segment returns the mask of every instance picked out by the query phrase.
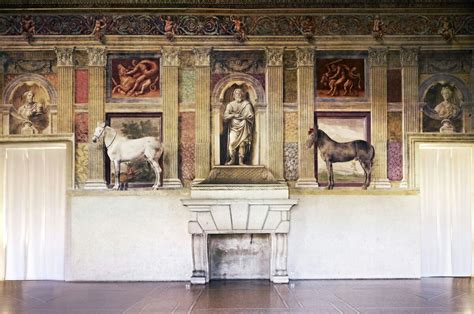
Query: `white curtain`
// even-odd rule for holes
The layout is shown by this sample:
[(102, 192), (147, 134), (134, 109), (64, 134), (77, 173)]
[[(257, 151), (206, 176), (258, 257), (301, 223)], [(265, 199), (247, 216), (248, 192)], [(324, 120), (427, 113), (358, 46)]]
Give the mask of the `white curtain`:
[(422, 146), (420, 150), (420, 159), (421, 225), (422, 276), (471, 276), (471, 208), (473, 183), (473, 162), (472, 149), (468, 147), (442, 147)]
[(36, 280), (43, 279), (64, 280), (65, 207), (66, 179), (66, 147), (62, 145), (35, 148), (7, 148), (5, 159), (5, 179), (4, 184), (5, 210), (6, 265), (5, 280)]

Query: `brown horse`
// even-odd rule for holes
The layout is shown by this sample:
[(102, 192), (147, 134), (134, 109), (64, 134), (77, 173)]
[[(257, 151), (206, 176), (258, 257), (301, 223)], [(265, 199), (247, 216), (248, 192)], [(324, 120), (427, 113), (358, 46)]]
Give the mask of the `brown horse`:
[(320, 129), (310, 129), (308, 133), (309, 135), (305, 145), (309, 149), (315, 143), (320, 152), (322, 158), (326, 163), (328, 174), (328, 184), (327, 189), (333, 189), (334, 185), (334, 177), (332, 163), (337, 162), (347, 162), (355, 159), (359, 161), (365, 173), (365, 180), (362, 188), (366, 190), (369, 185), (371, 180), (371, 172), (375, 155), (375, 151), (373, 146), (364, 140), (359, 140), (343, 143), (339, 143), (331, 139), (325, 132)]

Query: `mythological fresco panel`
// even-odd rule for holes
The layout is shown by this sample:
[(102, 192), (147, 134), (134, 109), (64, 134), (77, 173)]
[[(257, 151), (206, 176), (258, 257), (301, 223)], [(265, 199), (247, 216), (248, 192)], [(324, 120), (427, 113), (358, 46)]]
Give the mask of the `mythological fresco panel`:
[(360, 98), (365, 96), (365, 72), (364, 59), (332, 58), (326, 59), (318, 59), (316, 63), (316, 71), (317, 81), (316, 85), (317, 97), (327, 98), (332, 97), (343, 97)]
[(115, 55), (109, 56), (108, 65), (108, 71), (109, 77), (107, 83), (109, 100), (112, 102), (150, 102), (150, 99), (156, 98), (160, 96), (160, 59), (155, 55), (150, 55), (145, 54), (141, 55)]

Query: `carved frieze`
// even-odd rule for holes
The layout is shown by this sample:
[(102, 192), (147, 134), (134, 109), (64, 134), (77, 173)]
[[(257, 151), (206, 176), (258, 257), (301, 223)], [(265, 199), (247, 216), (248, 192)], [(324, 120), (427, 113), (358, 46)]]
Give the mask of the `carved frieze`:
[(75, 48), (55, 48), (55, 52), (57, 57), (57, 66), (74, 66), (74, 52)]
[(264, 55), (260, 52), (217, 52), (213, 54), (212, 69), (213, 74), (225, 74), (237, 72), (252, 74), (265, 74), (265, 68)]
[(417, 66), (418, 66), (418, 60), (419, 48), (406, 48), (402, 47), (400, 51), (400, 63), (402, 67)]
[(165, 66), (179, 66), (179, 49), (175, 47), (164, 47), (162, 50), (162, 65)]
[[(53, 61), (49, 60), (41, 61), (34, 61), (21, 60), (17, 61), (9, 61), (2, 64), (6, 64), (6, 72), (10, 74), (18, 74), (29, 73), (46, 74), (53, 73)], [(0, 65), (3, 63), (0, 59)]]
[(297, 48), (296, 50), (297, 64), (298, 67), (303, 66), (314, 66), (314, 49), (312, 48)]
[(420, 57), (420, 72), (424, 74), (447, 73), (463, 73), (467, 74), (471, 72), (473, 61), (471, 58), (471, 54), (468, 52), (458, 52), (454, 53), (442, 53), (422, 54)]
[(195, 65), (198, 66), (210, 66), (210, 60), (212, 48), (194, 48), (193, 50), (195, 57)]
[(283, 64), (283, 58), (284, 48), (267, 48), (266, 50), (265, 48), (266, 54), (266, 60), (267, 66), (282, 66)]
[[(128, 14), (107, 16), (104, 21), (106, 27), (99, 32), (94, 33), (95, 26), (100, 19), (96, 14), (64, 14), (58, 15), (44, 14), (41, 18), (35, 17), (30, 18), (34, 23), (34, 29), (25, 33), (21, 26), (21, 22), (27, 15), (0, 15), (0, 35), (19, 35), (23, 34), (46, 35), (82, 35), (101, 34), (106, 30), (108, 35), (146, 35), (183, 36), (196, 35), (231, 36), (244, 39), (250, 35), (266, 36), (277, 35), (291, 36), (350, 35), (374, 35), (374, 29), (379, 36), (382, 30), (379, 23), (374, 23), (374, 16), (370, 14), (356, 14), (348, 18), (347, 14), (315, 15), (298, 15), (294, 14), (284, 15), (239, 16), (239, 28), (236, 24), (237, 17), (228, 15), (177, 15), (167, 16), (151, 14)], [(446, 37), (451, 31), (457, 35), (474, 35), (474, 18), (471, 14), (457, 15), (448, 26), (444, 15), (400, 14), (387, 14), (379, 14), (379, 21), (383, 21), (383, 36), (392, 35), (429, 35)]]
[(369, 48), (369, 63), (371, 67), (382, 66), (387, 66), (387, 61), (388, 49), (386, 48)]
[(106, 49), (102, 47), (95, 47), (93, 48), (87, 48), (88, 55), (89, 59), (88, 65), (91, 66), (103, 66), (105, 67), (107, 59)]

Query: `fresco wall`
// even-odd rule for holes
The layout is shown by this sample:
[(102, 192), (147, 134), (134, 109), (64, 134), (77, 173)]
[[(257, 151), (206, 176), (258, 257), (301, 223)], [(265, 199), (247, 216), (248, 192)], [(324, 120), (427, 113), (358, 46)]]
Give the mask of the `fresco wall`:
[[(90, 138), (96, 119), (105, 120), (120, 129), (125, 137), (155, 136), (168, 145), (162, 160), (165, 176), (187, 186), (200, 175), (200, 169), (215, 165), (213, 151), (202, 157), (201, 147), (210, 147), (216, 132), (221, 132), (221, 145), (225, 145), (222, 128), (213, 124), (212, 115), (218, 104), (212, 100), (213, 94), (222, 82), (236, 75), (250, 77), (259, 84), (264, 96), (262, 103), (252, 105), (261, 116), (256, 124), (260, 129), (258, 163), (272, 168), (273, 159), (283, 166), (283, 178), (292, 184), (308, 174), (302, 175), (307, 163), (314, 163), (309, 173), (323, 185), (327, 176), (323, 161), (311, 150), (311, 157), (302, 157), (303, 135), (311, 125), (303, 121), (302, 110), (307, 105), (314, 114), (314, 121), (336, 141), (366, 140), (384, 148), (377, 157), (385, 167), (375, 175), (395, 186), (406, 177), (405, 137), (407, 132), (472, 133), (473, 51), (470, 45), (473, 35), (473, 15), (457, 12), (455, 20), (436, 12), (424, 15), (415, 10), (409, 16), (401, 13), (359, 14), (350, 19), (338, 14), (325, 14), (300, 15), (296, 13), (252, 15), (116, 14), (46, 14), (40, 15), (0, 14), (1, 91), (2, 135), (28, 134), (32, 136), (74, 131), (76, 143), (76, 185), (82, 188), (88, 179), (91, 160), (104, 168), (104, 181), (109, 182), (114, 175), (107, 157), (103, 151), (91, 150)], [(340, 186), (358, 185), (363, 172), (354, 161), (335, 169)], [(268, 70), (275, 66), (280, 68), (282, 120), (274, 120), (272, 97), (274, 78)], [(282, 147), (273, 158), (274, 151), (264, 139), (272, 139), (274, 121), (279, 124), (276, 129), (281, 136), (276, 145)], [(312, 103), (304, 104), (302, 93), (309, 84), (314, 92)], [(275, 63), (271, 49), (276, 46), (283, 48), (282, 63)], [(305, 64), (298, 49), (311, 49), (310, 64)], [(103, 49), (104, 65), (97, 63), (98, 57), (89, 49)], [(387, 84), (381, 99), (376, 87), (381, 77)], [(209, 60), (208, 65), (197, 50), (204, 46), (212, 46), (205, 57)], [(198, 130), (207, 123), (210, 133), (204, 141)], [(304, 81), (302, 68), (308, 68), (314, 78)], [(135, 124), (141, 129), (124, 134), (123, 129)], [(383, 69), (382, 76), (374, 76), (376, 67)], [(385, 113), (376, 114), (378, 106), (385, 106)], [(414, 72), (415, 81), (407, 77), (408, 71)], [(93, 72), (99, 65), (102, 71), (98, 76)], [(202, 73), (207, 73), (209, 80), (202, 81)], [(360, 43), (345, 45), (360, 37)], [(129, 164), (121, 170), (131, 173)], [(351, 168), (353, 177), (345, 179)], [(146, 126), (147, 122), (155, 123), (151, 129)], [(371, 51), (383, 51), (374, 57)], [(143, 121), (147, 117), (160, 122)], [(379, 129), (386, 130), (380, 139)], [(99, 90), (105, 97), (94, 94)]]

